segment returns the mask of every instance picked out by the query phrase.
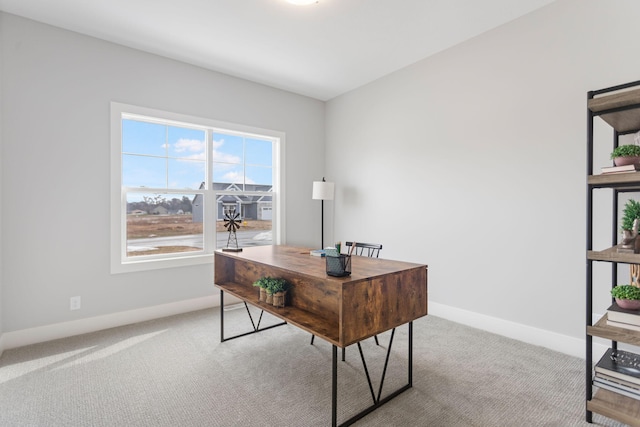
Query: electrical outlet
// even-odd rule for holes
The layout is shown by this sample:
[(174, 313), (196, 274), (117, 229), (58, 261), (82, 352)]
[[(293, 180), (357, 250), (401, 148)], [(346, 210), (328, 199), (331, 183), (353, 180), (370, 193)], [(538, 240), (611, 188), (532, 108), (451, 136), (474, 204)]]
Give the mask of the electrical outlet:
[(81, 298), (80, 296), (70, 297), (70, 310), (79, 310), (81, 307)]

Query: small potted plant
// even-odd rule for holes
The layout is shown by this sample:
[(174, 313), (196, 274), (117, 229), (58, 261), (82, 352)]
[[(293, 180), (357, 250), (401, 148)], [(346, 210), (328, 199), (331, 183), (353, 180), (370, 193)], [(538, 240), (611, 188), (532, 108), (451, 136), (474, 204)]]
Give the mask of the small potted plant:
[(274, 278), (266, 276), (259, 279), (252, 284), (260, 288), (260, 292), (259, 301), (265, 302), (277, 306), (281, 307), (285, 306), (286, 294), (291, 285), (284, 279), (280, 278)]
[(629, 285), (618, 285), (611, 289), (611, 294), (620, 308), (631, 310), (640, 310), (640, 288), (635, 286)]
[(286, 295), (291, 285), (284, 279), (273, 279), (271, 280), (267, 289), (267, 293), (272, 295), (272, 305), (279, 307), (284, 307), (286, 304)]
[(259, 287), (259, 301), (263, 302), (267, 302), (267, 289), (269, 285), (269, 284), (273, 279), (267, 276), (268, 277), (262, 277), (253, 283), (253, 286)]
[(623, 237), (622, 246), (625, 248), (633, 248), (635, 239), (638, 234), (638, 228), (640, 220), (640, 202), (631, 199), (626, 202), (624, 208), (621, 222), (621, 226)]
[(616, 166), (620, 166), (640, 163), (640, 145), (629, 144), (627, 145), (620, 145), (614, 149), (610, 156)]

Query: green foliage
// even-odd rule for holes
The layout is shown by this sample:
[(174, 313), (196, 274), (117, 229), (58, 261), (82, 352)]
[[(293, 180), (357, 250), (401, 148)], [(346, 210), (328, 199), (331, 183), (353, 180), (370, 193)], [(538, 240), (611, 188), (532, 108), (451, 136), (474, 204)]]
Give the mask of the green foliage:
[(282, 279), (274, 279), (276, 280), (272, 281), (271, 285), (267, 290), (267, 292), (272, 294), (280, 292), (283, 292), (288, 290), (290, 286), (288, 282), (286, 280)]
[(623, 215), (622, 219), (621, 228), (625, 230), (633, 230), (633, 223), (636, 218), (640, 218), (640, 202), (631, 199), (626, 203), (623, 211)]
[(612, 159), (619, 157), (627, 157), (640, 156), (640, 146), (632, 144), (627, 145), (623, 145), (616, 147), (610, 155)]
[(618, 285), (611, 290), (611, 294), (614, 298), (630, 300), (640, 300), (640, 288), (635, 286), (629, 285)]
[(266, 277), (262, 277), (253, 283), (253, 287), (254, 286), (266, 289), (271, 280), (273, 280), (273, 279), (267, 276)]
[(290, 284), (284, 279), (280, 278), (274, 278), (267, 276), (259, 279), (253, 283), (253, 286), (257, 286), (265, 289), (268, 294), (272, 294), (280, 292), (284, 292), (290, 288)]

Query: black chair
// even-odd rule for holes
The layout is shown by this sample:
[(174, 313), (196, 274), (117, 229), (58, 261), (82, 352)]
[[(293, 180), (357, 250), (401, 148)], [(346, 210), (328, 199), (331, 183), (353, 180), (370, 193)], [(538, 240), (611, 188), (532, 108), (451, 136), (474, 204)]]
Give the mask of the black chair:
[[(380, 250), (382, 249), (382, 245), (378, 244), (362, 243), (356, 242), (353, 250), (353, 254), (360, 256), (374, 257), (378, 258)], [(349, 253), (354, 243), (352, 242), (346, 242), (345, 244), (348, 249), (347, 252)]]
[[(382, 248), (382, 244), (378, 244), (364, 243), (356, 242), (354, 247), (354, 242), (349, 242), (344, 243), (347, 248), (347, 252), (353, 255), (370, 257), (371, 258), (379, 258), (379, 253)], [(345, 361), (345, 348), (342, 348), (342, 361)], [(377, 346), (379, 343), (377, 335), (373, 335)], [(311, 340), (311, 345), (313, 345), (315, 336), (313, 334)]]

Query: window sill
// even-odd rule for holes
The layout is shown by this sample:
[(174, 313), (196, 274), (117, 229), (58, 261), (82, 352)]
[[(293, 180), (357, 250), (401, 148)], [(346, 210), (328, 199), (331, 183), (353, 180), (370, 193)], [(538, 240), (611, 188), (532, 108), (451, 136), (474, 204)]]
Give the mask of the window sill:
[(173, 258), (134, 260), (126, 261), (121, 261), (118, 259), (112, 260), (111, 265), (111, 274), (116, 274), (155, 270), (166, 268), (173, 268), (206, 264), (213, 264), (213, 254), (197, 254), (199, 255), (177, 257)]

